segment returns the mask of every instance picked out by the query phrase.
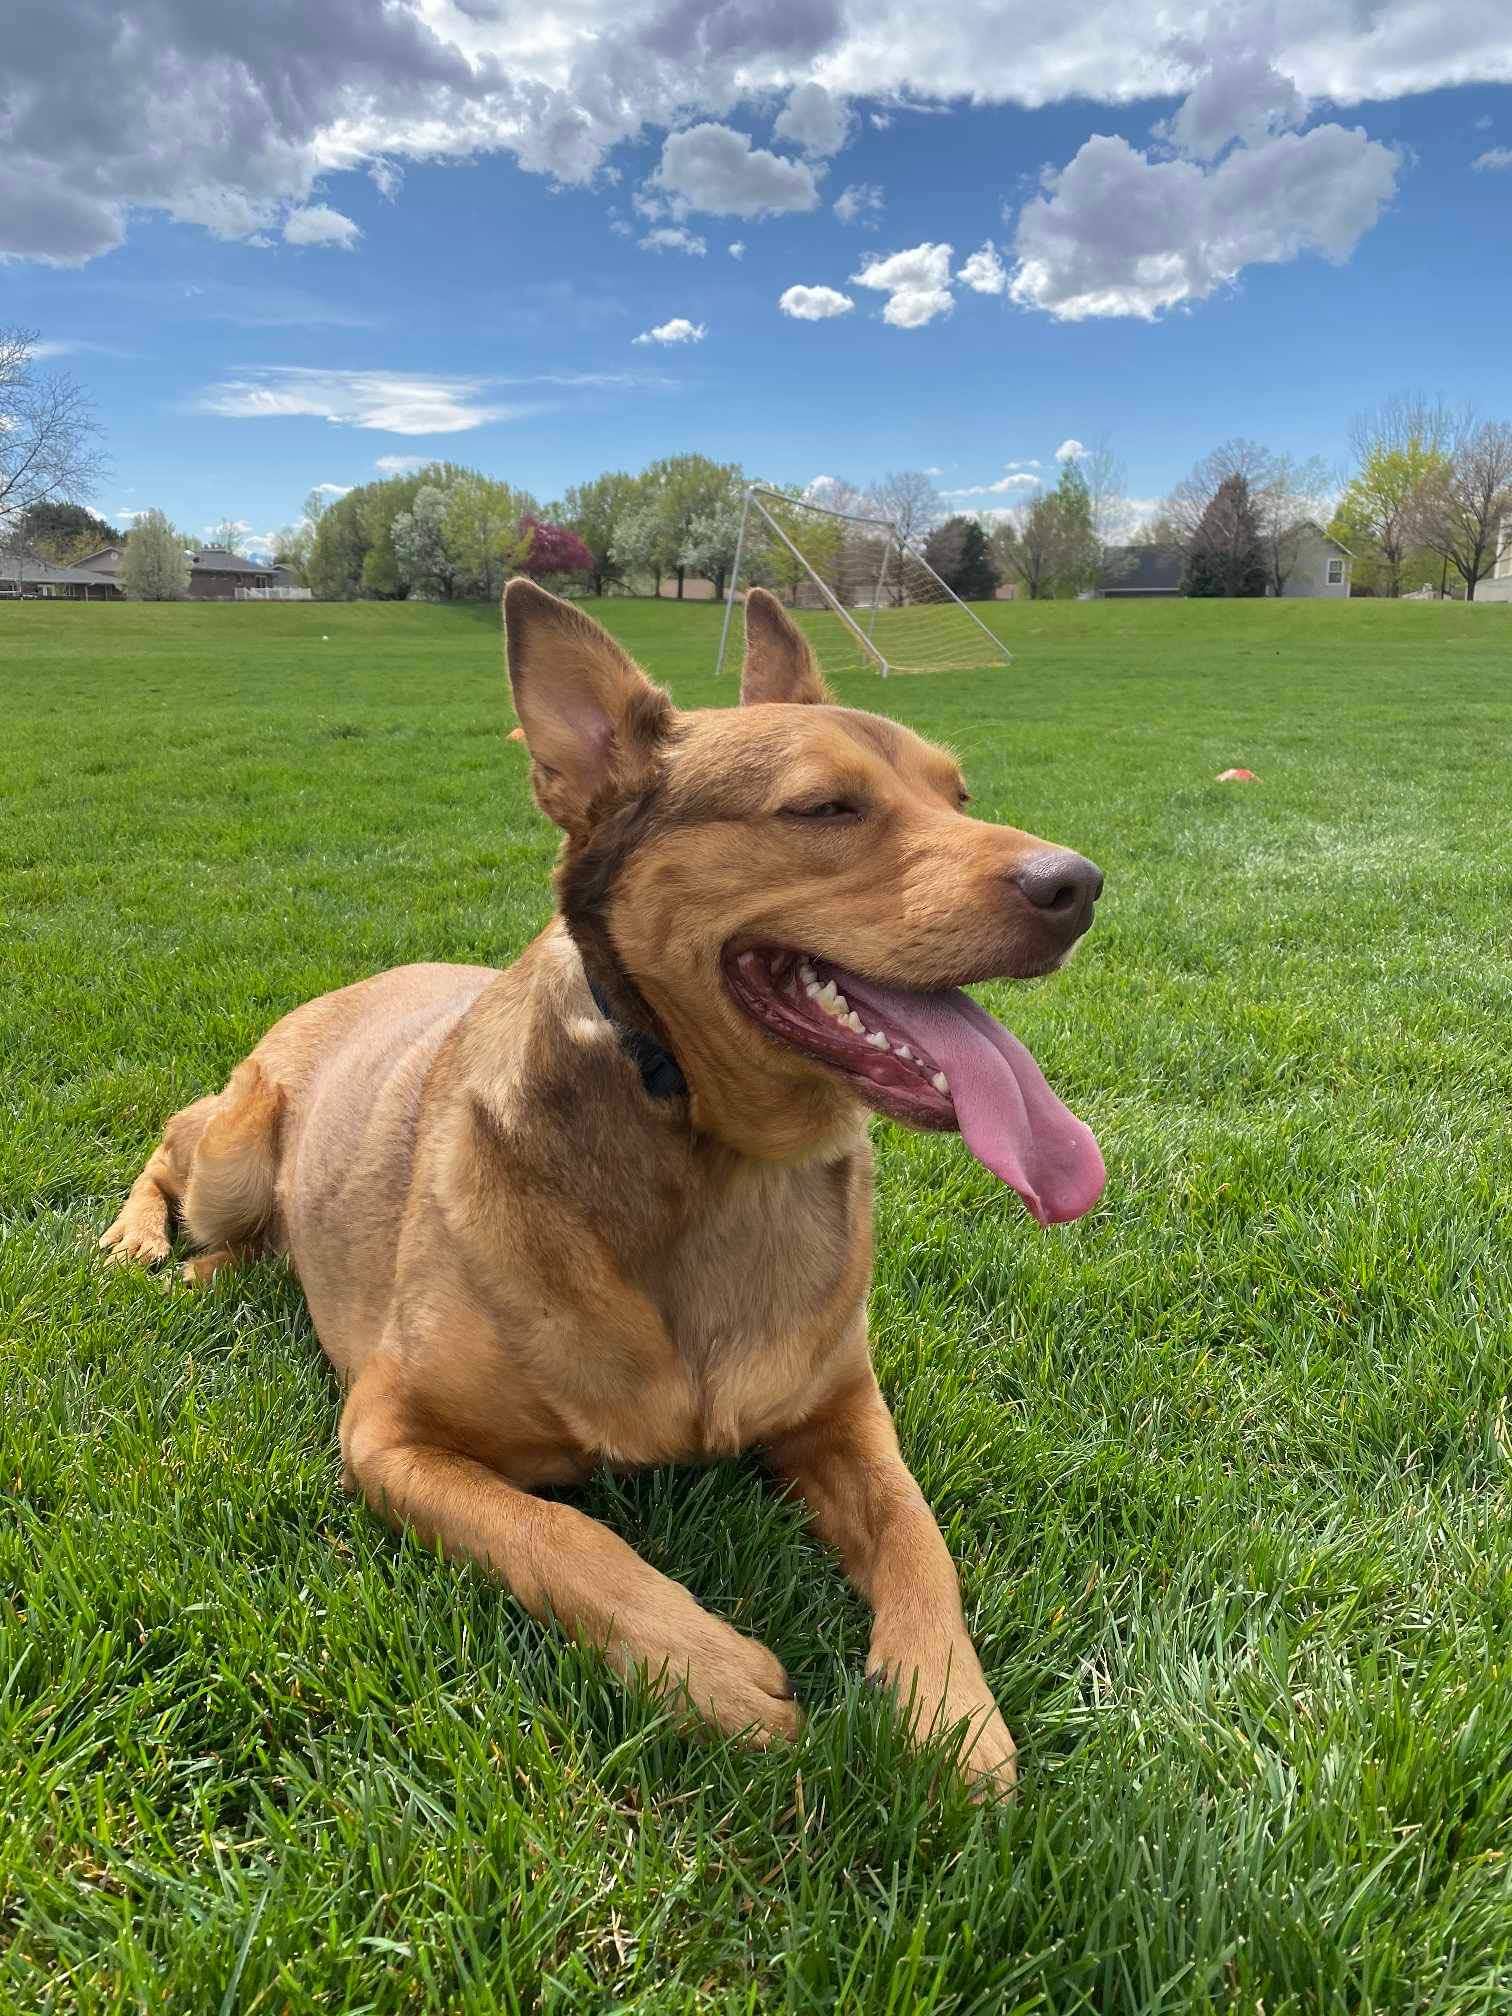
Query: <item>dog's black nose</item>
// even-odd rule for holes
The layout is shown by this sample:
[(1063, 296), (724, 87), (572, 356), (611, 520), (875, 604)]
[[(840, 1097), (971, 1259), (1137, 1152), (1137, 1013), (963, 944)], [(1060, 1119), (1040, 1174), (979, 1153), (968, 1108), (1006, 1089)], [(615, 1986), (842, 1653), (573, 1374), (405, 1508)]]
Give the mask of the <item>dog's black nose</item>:
[(1103, 890), (1104, 874), (1093, 862), (1069, 850), (1056, 849), (1037, 854), (1010, 878), (1026, 900), (1050, 922), (1060, 924), (1069, 938), (1081, 934), (1091, 923), (1093, 906)]

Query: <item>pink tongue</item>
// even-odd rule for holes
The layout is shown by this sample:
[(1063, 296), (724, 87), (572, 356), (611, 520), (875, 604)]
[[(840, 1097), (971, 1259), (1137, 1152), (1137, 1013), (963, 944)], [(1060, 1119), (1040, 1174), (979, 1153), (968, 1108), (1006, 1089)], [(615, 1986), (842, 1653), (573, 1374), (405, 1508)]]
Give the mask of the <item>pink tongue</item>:
[(1074, 1219), (1089, 1211), (1104, 1190), (1105, 1170), (1095, 1137), (1054, 1094), (1027, 1048), (968, 995), (956, 989), (925, 994), (883, 987), (854, 975), (836, 972), (841, 989), (853, 1003), (872, 1007), (889, 1028), (899, 1030), (946, 1073), (962, 1137), (973, 1155), (1017, 1192), (1029, 1210), (1045, 1226)]

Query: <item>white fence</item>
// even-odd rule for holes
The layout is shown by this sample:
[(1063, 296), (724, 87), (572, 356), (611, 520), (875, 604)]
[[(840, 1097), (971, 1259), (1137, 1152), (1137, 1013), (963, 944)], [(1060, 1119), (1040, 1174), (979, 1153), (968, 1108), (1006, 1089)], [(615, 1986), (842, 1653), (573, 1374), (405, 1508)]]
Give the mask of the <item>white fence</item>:
[(300, 586), (277, 586), (266, 588), (237, 588), (236, 600), (269, 601), (301, 601), (314, 599), (312, 593), (308, 588)]

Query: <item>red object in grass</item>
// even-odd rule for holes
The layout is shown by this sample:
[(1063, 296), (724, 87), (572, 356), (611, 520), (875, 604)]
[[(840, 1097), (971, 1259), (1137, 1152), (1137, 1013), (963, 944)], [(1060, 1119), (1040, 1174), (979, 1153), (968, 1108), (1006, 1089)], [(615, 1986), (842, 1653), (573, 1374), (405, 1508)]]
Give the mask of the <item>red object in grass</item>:
[(1256, 774), (1247, 768), (1236, 767), (1227, 769), (1219, 774), (1216, 781), (1260, 781)]
[(517, 726), (508, 733), (507, 740), (511, 742), (523, 742), (525, 738), (523, 728)]

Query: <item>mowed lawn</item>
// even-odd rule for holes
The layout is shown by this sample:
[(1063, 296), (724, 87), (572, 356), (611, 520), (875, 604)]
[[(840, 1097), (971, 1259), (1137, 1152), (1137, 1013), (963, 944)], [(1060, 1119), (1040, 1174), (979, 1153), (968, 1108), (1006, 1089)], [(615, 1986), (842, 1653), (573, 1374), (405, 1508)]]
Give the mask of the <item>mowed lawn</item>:
[[(999, 607), (1018, 659), (1008, 672), (843, 683), (845, 696), (949, 741), (964, 758), (980, 810), (1084, 849), (1109, 872), (1098, 925), (1069, 973), (1030, 989), (985, 989), (1104, 1143), (1109, 1187), (1087, 1221), (1043, 1234), (957, 1141), (880, 1127), (875, 1358), (910, 1460), (947, 1531), (989, 1678), (1023, 1747), (1023, 1791), (1010, 1811), (975, 1809), (935, 1758), (910, 1756), (863, 1677), (865, 1611), (755, 1463), (597, 1482), (580, 1501), (788, 1663), (811, 1716), (799, 1749), (762, 1756), (687, 1735), (488, 1584), (397, 1537), (339, 1491), (335, 1395), (291, 1278), (266, 1263), (203, 1294), (100, 1264), (94, 1245), (170, 1111), (219, 1084), (272, 1020), (307, 996), (407, 959), (507, 962), (546, 919), (554, 836), (529, 803), (491, 611), (398, 606), (0, 606), (0, 899), (6, 924), (0, 987), (0, 2008), (19, 2011), (913, 2011), (1506, 2010), (1512, 2003), (1512, 967), (1512, 611), (1372, 603)], [(713, 610), (625, 601), (601, 613), (682, 703), (715, 704)], [(1264, 781), (1217, 785), (1231, 763)]]

